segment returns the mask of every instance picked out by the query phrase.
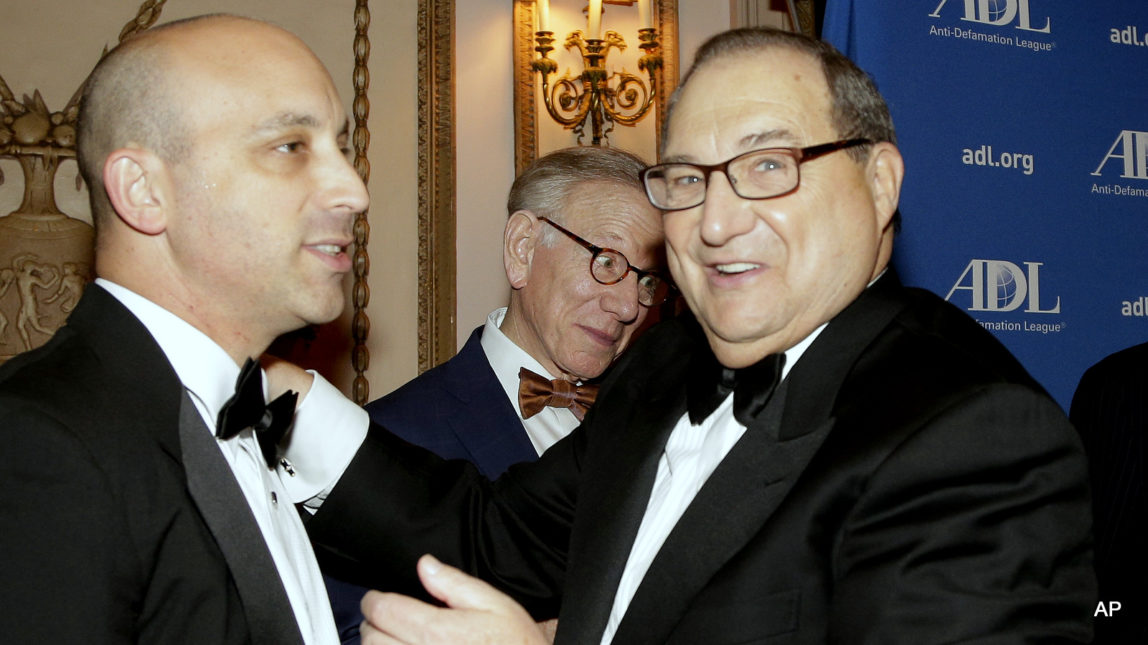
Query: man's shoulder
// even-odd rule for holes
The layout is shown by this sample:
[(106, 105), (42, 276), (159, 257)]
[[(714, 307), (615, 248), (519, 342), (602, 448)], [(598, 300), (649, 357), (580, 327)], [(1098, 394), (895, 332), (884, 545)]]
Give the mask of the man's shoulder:
[(406, 424), (425, 425), (429, 420), (451, 415), (462, 408), (474, 413), (494, 406), (506, 397), (475, 335), (455, 357), (414, 378), (393, 391), (367, 404), (365, 408), (375, 422), (394, 429)]
[(660, 321), (642, 333), (633, 343), (610, 367), (602, 378), (602, 393), (594, 406), (599, 407), (604, 399), (641, 399), (642, 393), (672, 387), (679, 383), (697, 351), (710, 351), (700, 326), (692, 314), (687, 310), (679, 314)]
[(676, 315), (661, 320), (639, 335), (628, 350), (624, 352), (616, 365), (611, 367), (611, 371), (625, 364), (637, 364), (642, 367), (659, 364), (676, 362), (692, 353), (695, 349), (708, 345), (702, 329), (694, 316), (688, 309)]
[(31, 425), (54, 428), (107, 457), (122, 451), (135, 452), (140, 446), (133, 440), (169, 428), (177, 428), (180, 383), (158, 347), (149, 348), (145, 345), (119, 347), (107, 337), (93, 338), (99, 332), (70, 321), (44, 345), (16, 357), (0, 367), (0, 418), (5, 419), (0, 425), (5, 432), (22, 433)]
[(1110, 378), (1120, 381), (1136, 378), (1142, 381), (1148, 378), (1148, 342), (1122, 349), (1106, 356), (1086, 370), (1085, 379), (1098, 379), (1102, 380)]
[(94, 348), (71, 327), (66, 326), (59, 329), (49, 341), (42, 346), (18, 355), (0, 367), (0, 394), (6, 402), (18, 399), (30, 402), (38, 402), (54, 408), (66, 407), (73, 395), (88, 396), (97, 395), (100, 390), (100, 374), (105, 371), (103, 363)]
[(901, 335), (903, 346), (898, 348), (897, 358), (910, 364), (920, 365), (923, 370), (931, 366), (966, 373), (972, 380), (982, 379), (989, 382), (1007, 382), (1039, 387), (1020, 362), (995, 336), (965, 312), (931, 292), (923, 289), (905, 288), (906, 296), (909, 304), (894, 321)]
[(1110, 425), (1118, 418), (1122, 425), (1144, 427), (1143, 416), (1148, 408), (1148, 399), (1143, 395), (1148, 388), (1148, 343), (1126, 348), (1110, 354), (1085, 370), (1074, 392), (1070, 408), (1073, 421), (1083, 430), (1099, 423)]
[(479, 356), (480, 360), (461, 352), (445, 362), (426, 371), (387, 394), (365, 405), (368, 411), (381, 410), (396, 406), (413, 405), (423, 405), (427, 399), (440, 400), (443, 394), (456, 394), (460, 388), (468, 388), (476, 382), (496, 381), (494, 374), (484, 356)]
[(987, 395), (1039, 406), (1055, 405), (1044, 389), (1000, 341), (967, 314), (933, 293), (922, 289), (903, 287), (893, 293), (896, 310), (876, 333), (859, 340), (863, 345), (849, 365), (835, 404), (837, 411), (853, 410), (864, 416), (879, 415), (889, 419), (920, 419), (929, 417), (974, 396)]

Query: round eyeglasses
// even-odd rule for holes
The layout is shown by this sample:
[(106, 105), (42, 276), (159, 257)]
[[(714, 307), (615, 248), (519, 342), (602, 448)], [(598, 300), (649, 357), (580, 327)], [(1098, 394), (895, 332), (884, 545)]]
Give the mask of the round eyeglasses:
[(727, 178), (734, 192), (741, 198), (757, 200), (783, 196), (796, 190), (800, 182), (800, 165), (805, 162), (839, 150), (874, 143), (869, 139), (859, 138), (843, 140), (801, 148), (784, 147), (760, 149), (747, 152), (721, 163), (706, 165), (679, 162), (659, 164), (646, 169), (640, 174), (650, 202), (663, 211), (685, 210), (700, 205), (705, 201), (709, 179), (713, 171), (721, 171)]
[(639, 304), (648, 307), (659, 305), (665, 300), (670, 287), (669, 283), (655, 272), (640, 269), (630, 264), (624, 254), (613, 249), (596, 246), (547, 218), (539, 216), (540, 220), (547, 223), (592, 253), (590, 271), (594, 280), (603, 285), (611, 285), (620, 282), (631, 272), (636, 273), (638, 286), (637, 297)]

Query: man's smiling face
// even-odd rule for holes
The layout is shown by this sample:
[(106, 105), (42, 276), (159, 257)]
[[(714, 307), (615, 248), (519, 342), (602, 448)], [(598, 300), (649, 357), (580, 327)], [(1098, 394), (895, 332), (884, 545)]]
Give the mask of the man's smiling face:
[[(877, 144), (866, 160), (859, 162), (840, 151), (802, 163), (799, 188), (786, 196), (752, 201), (736, 196), (723, 173), (711, 174), (704, 203), (690, 209), (670, 212), (664, 216), (668, 264), (676, 282), (702, 326), (718, 359), (729, 367), (742, 367), (794, 345), (850, 303), (885, 266), (892, 235), (890, 221), (895, 204), (879, 199), (880, 185), (875, 179), (875, 151), (899, 156), (892, 144)], [(751, 150), (774, 147), (804, 147), (835, 141), (843, 137), (833, 126), (831, 97), (820, 64), (809, 55), (779, 46), (765, 50), (724, 56), (711, 61), (692, 75), (672, 113), (663, 160), (714, 165)]]

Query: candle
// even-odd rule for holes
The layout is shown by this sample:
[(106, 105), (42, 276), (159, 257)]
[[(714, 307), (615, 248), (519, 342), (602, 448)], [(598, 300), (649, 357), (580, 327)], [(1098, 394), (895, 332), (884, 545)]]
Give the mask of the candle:
[(588, 37), (592, 39), (601, 39), (601, 24), (602, 0), (589, 0), (588, 17)]
[(638, 0), (639, 28), (651, 28), (652, 24), (650, 6), (650, 0)]
[(549, 0), (538, 0), (538, 23), (540, 31), (549, 31)]

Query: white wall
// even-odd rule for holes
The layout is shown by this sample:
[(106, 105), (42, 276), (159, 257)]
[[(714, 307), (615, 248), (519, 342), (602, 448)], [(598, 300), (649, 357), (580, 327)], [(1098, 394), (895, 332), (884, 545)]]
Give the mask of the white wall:
[(513, 4), (510, 0), (469, 0), (456, 3), (455, 112), (456, 139), (457, 297), (456, 335), (459, 349), (475, 326), (480, 325), (491, 310), (506, 303), (508, 292), (502, 261), (501, 242), (506, 216), (506, 195), (514, 176), (514, 145), (512, 83)]

